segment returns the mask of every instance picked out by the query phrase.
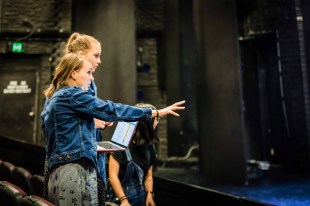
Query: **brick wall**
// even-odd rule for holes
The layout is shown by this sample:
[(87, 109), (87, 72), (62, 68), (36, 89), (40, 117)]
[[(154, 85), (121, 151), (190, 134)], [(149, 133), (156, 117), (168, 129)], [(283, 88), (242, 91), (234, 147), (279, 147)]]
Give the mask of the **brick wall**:
[[(138, 101), (150, 103), (158, 108), (162, 108), (166, 106), (166, 102), (167, 100), (165, 91), (159, 89), (159, 76), (158, 68), (159, 70), (158, 58), (160, 50), (158, 50), (158, 39), (164, 25), (163, 6), (163, 1), (147, 1), (137, 0), (136, 5), (137, 37), (136, 48), (137, 46), (137, 69), (138, 67), (137, 78)], [(157, 129), (160, 141), (157, 145), (158, 155), (158, 159), (162, 160), (166, 158), (168, 153), (167, 134), (167, 119), (162, 117)], [(145, 71), (146, 66), (149, 66), (150, 70), (149, 71)]]
[[(281, 112), (280, 116), (270, 116), (269, 129), (270, 135), (265, 140), (271, 148), (269, 152), (270, 160), (286, 164), (295, 167), (308, 167), (303, 164), (309, 161), (309, 145), (308, 141), (309, 119), (309, 85), (307, 74), (307, 70), (305, 49), (304, 45), (308, 38), (304, 34), (301, 6), (298, 1), (283, 0), (276, 2), (265, 0), (253, 2), (248, 4), (249, 7), (243, 11), (239, 4), (239, 11), (244, 15), (240, 15), (239, 28), (241, 38), (259, 39), (261, 34), (269, 34), (274, 35), (277, 46), (278, 76), (274, 76), (274, 83), (270, 85), (275, 92), (275, 87), (279, 87), (278, 92), (281, 97), (277, 102), (269, 102), (269, 104), (277, 105)], [(268, 115), (273, 115), (271, 110)], [(278, 129), (278, 133), (273, 130)]]
[[(39, 1), (31, 0), (20, 1), (16, 0), (2, 0), (1, 2), (0, 41), (0, 55), (10, 53), (7, 45), (11, 42), (18, 41), (22, 42), (25, 50), (22, 56), (33, 55), (40, 59), (40, 64), (38, 72), (39, 80), (37, 81), (40, 85), (37, 85), (39, 97), (36, 103), (36, 113), (39, 114), (43, 107), (44, 101), (43, 90), (49, 85), (52, 74), (60, 56), (61, 56), (66, 41), (71, 30), (71, 8), (72, 0), (37, 0)], [(40, 119), (38, 114), (37, 117), (37, 130), (34, 144), (45, 145), (45, 140), (44, 140), (40, 130)], [(17, 54), (15, 58), (19, 58)]]
[[(68, 36), (71, 32), (72, 16), (72, 0), (27, 0), (23, 1), (15, 0), (2, 0), (0, 32), (0, 54), (8, 53), (7, 46), (9, 42), (21, 39), (25, 49), (24, 55), (38, 55), (41, 63), (40, 68), (38, 72), (39, 78), (38, 92), (40, 97), (37, 103), (37, 114), (42, 110), (44, 102), (43, 90), (49, 85), (52, 74), (64, 47), (66, 41)], [(137, 86), (140, 93), (143, 93), (143, 98), (138, 100), (154, 104), (158, 108), (166, 107), (166, 93), (158, 89), (158, 72), (157, 36), (148, 36), (147, 38), (137, 38), (137, 48), (142, 48), (142, 63), (149, 64), (151, 68), (150, 72), (137, 72), (138, 79)], [(162, 31), (164, 18), (163, 15), (163, 1), (153, 1), (147, 2), (139, 0), (136, 3), (136, 8), (137, 32), (141, 31), (154, 32), (152, 31)], [(161, 140), (158, 146), (159, 159), (167, 157), (167, 126), (166, 119), (162, 119), (158, 128), (158, 134)], [(36, 143), (44, 146), (44, 140), (40, 129), (38, 129), (36, 136)], [(40, 120), (38, 116), (37, 123), (38, 121), (37, 129), (40, 128)]]
[(282, 16), (279, 16), (278, 26), (280, 50), (280, 56), (283, 80), (284, 100), (287, 110), (288, 125), (290, 133), (288, 139), (286, 139), (287, 149), (287, 154), (285, 157), (290, 165), (300, 167), (309, 167), (304, 165), (304, 163), (309, 161), (308, 149), (307, 118), (308, 112), (306, 111), (306, 107), (309, 102), (304, 100), (309, 96), (308, 90), (304, 90), (308, 87), (307, 77), (306, 79), (307, 74), (303, 72), (302, 56), (305, 56), (305, 52), (303, 48), (303, 39), (300, 39), (300, 34), (303, 34), (303, 29), (298, 26), (295, 1), (286, 1), (285, 6), (281, 8), (286, 12), (282, 12)]

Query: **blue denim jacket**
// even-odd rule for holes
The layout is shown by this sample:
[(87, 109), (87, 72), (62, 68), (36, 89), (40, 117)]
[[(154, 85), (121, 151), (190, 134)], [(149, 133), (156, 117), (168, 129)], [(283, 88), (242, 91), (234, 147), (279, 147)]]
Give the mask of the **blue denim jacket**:
[(84, 157), (88, 158), (97, 166), (97, 151), (94, 121), (93, 118), (95, 118), (110, 122), (121, 121), (151, 121), (152, 118), (150, 109), (135, 107), (109, 101), (104, 101), (95, 97), (88, 92), (83, 91), (80, 87), (64, 87), (54, 92), (56, 93), (47, 101), (41, 114), (43, 131), (47, 141), (47, 155), (49, 159), (49, 169), (55, 165), (74, 161)]
[[(104, 153), (100, 154), (98, 154), (97, 159), (97, 174), (98, 178), (99, 178), (104, 181), (105, 184), (106, 182), (106, 154)], [(97, 87), (94, 81), (91, 81), (91, 84), (88, 90), (88, 92), (92, 94), (93, 96), (97, 97)], [(102, 137), (100, 129), (95, 129), (95, 134), (97, 142), (102, 141)]]
[[(97, 159), (97, 175), (100, 179), (104, 181), (105, 185), (106, 183), (106, 154), (102, 153), (103, 154), (98, 154)], [(97, 97), (97, 87), (94, 81), (92, 81), (90, 86), (88, 90), (93, 96)], [(100, 129), (95, 129), (95, 134), (97, 142), (100, 141), (102, 141), (102, 137)]]

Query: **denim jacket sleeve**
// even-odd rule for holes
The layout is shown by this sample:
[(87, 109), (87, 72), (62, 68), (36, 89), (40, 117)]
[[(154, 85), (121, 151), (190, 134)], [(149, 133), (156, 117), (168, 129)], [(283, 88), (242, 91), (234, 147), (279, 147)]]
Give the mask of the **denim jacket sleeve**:
[(72, 87), (71, 89), (64, 93), (70, 100), (71, 105), (74, 110), (78, 113), (89, 115), (102, 120), (110, 122), (119, 121), (143, 121), (147, 122), (152, 120), (152, 113), (151, 109), (145, 108), (141, 108), (119, 103), (115, 103), (109, 100), (105, 101), (93, 96), (88, 92), (86, 92), (81, 89), (77, 87)]

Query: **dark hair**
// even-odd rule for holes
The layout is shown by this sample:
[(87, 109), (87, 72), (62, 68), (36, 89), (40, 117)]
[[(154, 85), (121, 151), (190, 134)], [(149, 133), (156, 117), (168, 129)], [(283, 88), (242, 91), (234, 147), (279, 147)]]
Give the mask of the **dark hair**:
[[(138, 122), (138, 124), (133, 139), (137, 144), (146, 144), (146, 145), (158, 142), (160, 141), (157, 135), (156, 131), (157, 130), (153, 128), (154, 119), (153, 118), (151, 122), (141, 122), (143, 121)], [(152, 105), (150, 104), (140, 103), (139, 103), (134, 106), (145, 108), (157, 109)]]

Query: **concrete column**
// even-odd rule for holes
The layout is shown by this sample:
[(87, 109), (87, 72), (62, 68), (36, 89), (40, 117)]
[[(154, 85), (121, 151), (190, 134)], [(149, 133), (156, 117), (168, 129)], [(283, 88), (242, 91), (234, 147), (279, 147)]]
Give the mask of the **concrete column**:
[(135, 28), (134, 5), (134, 0), (94, 0), (92, 1), (75, 1), (75, 26), (74, 30), (80, 32), (91, 35), (100, 40), (102, 44), (102, 55), (101, 57), (102, 63), (95, 73), (95, 79), (98, 89), (98, 96), (102, 98), (109, 99), (126, 103), (132, 104), (136, 103), (136, 88), (135, 39)]
[[(93, 36), (101, 41), (102, 45), (102, 54), (101, 59), (102, 63), (95, 73), (95, 81), (98, 88), (98, 97), (132, 105), (136, 103), (136, 73), (135, 22), (134, 10), (135, 12), (134, 0), (93, 0), (91, 1), (74, 1), (75, 6), (74, 13), (75, 18), (74, 23), (74, 31), (85, 33)], [(111, 138), (112, 130), (108, 129), (103, 132), (104, 137)]]
[(167, 99), (168, 104), (175, 102), (175, 101), (186, 100), (186, 110), (181, 112), (181, 116), (179, 118), (169, 117), (168, 126), (168, 146), (169, 156), (184, 156), (187, 152), (190, 146), (197, 144), (197, 133), (196, 86), (196, 81), (195, 77), (197, 68), (196, 51), (194, 36), (192, 1), (182, 0), (165, 0), (165, 28), (164, 32), (165, 42), (165, 65), (166, 77)]
[[(179, 31), (180, 33), (179, 7), (178, 0), (166, 0), (164, 5), (165, 19), (165, 51), (166, 57), (165, 55), (166, 63), (165, 61), (166, 77), (167, 99), (168, 104), (178, 101), (182, 99), (181, 88), (181, 79), (180, 56), (180, 48), (181, 50), (180, 42), (180, 38)], [(168, 117), (168, 156), (181, 156), (181, 151), (180, 147), (183, 141), (183, 131), (181, 123), (181, 118)]]
[(242, 183), (246, 181), (246, 163), (245, 140), (243, 129), (242, 100), (238, 38), (236, 7), (234, 0), (200, 0), (194, 2), (197, 36), (198, 40), (200, 64), (198, 75), (198, 123), (200, 143), (200, 169), (202, 174), (219, 179)]

